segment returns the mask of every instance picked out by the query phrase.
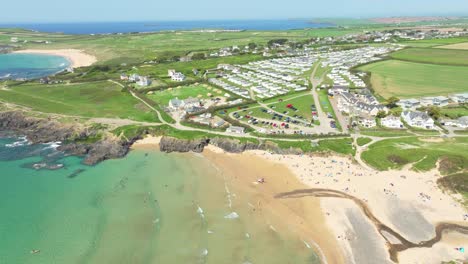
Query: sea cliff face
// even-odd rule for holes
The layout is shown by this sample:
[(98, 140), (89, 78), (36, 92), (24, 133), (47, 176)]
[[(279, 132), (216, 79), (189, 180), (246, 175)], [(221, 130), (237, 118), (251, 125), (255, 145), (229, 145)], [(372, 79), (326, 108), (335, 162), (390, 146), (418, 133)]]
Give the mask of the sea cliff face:
[(267, 141), (263, 142), (257, 144), (252, 142), (242, 142), (236, 139), (222, 138), (219, 137), (202, 139), (190, 140), (179, 139), (170, 137), (163, 137), (159, 145), (160, 147), (160, 151), (167, 152), (192, 152), (201, 153), (208, 144), (218, 147), (229, 153), (241, 153), (248, 150), (261, 150), (270, 151), (274, 153), (281, 154), (293, 154), (298, 155), (304, 153), (298, 149), (282, 149), (272, 142)]
[(26, 136), (31, 143), (36, 144), (54, 142), (62, 142), (62, 145), (57, 149), (71, 155), (85, 156), (85, 158), (83, 162), (88, 165), (93, 165), (101, 161), (114, 158), (120, 158), (125, 156), (128, 152), (131, 145), (139, 138), (134, 138), (127, 140), (123, 140), (111, 137), (104, 137), (88, 144), (90, 138), (95, 138), (101, 131), (78, 124), (64, 124), (53, 120), (29, 117), (20, 112), (13, 111), (11, 112), (0, 112), (0, 132), (10, 132), (16, 135)]
[[(55, 142), (62, 142), (58, 150), (62, 151), (69, 155), (84, 156), (84, 163), (88, 165), (93, 165), (105, 160), (117, 158), (121, 158), (127, 155), (131, 147), (136, 140), (140, 139), (144, 135), (138, 135), (133, 138), (125, 139), (120, 139), (97, 128), (89, 127), (76, 123), (61, 123), (52, 119), (31, 117), (19, 111), (12, 111), (8, 112), (0, 112), (0, 132), (10, 132), (19, 136), (26, 136), (31, 143), (36, 144)], [(204, 148), (210, 144), (220, 148), (229, 153), (240, 153), (249, 150), (264, 150), (279, 154), (293, 154), (298, 155), (304, 153), (299, 149), (281, 149), (275, 142), (266, 141), (258, 143), (248, 142), (242, 142), (236, 139), (218, 137), (210, 138), (187, 140), (164, 136), (161, 140), (160, 145), (160, 151), (165, 152), (191, 152), (200, 153), (204, 151)]]

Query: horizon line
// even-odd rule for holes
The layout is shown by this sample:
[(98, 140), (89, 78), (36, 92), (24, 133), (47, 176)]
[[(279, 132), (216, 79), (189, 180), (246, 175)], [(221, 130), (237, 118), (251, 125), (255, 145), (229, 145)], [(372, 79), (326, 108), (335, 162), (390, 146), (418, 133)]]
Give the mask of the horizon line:
[(464, 19), (468, 18), (468, 14), (456, 14), (432, 15), (429, 14), (425, 15), (399, 15), (377, 16), (344, 16), (322, 17), (316, 17), (280, 18), (239, 18), (217, 19), (219, 18), (211, 19), (169, 19), (159, 20), (157, 19), (153, 20), (149, 19), (135, 20), (132, 19), (128, 20), (100, 20), (78, 21), (16, 21), (0, 22), (0, 24), (4, 25), (19, 24), (29, 24), (33, 23), (44, 24), (59, 24), (96, 23), (127, 23), (132, 22), (136, 23), (145, 22), (196, 22), (219, 21), (261, 21), (284, 20), (302, 20), (325, 19), (358, 19), (367, 20), (379, 18), (394, 18), (417, 17), (455, 17)]

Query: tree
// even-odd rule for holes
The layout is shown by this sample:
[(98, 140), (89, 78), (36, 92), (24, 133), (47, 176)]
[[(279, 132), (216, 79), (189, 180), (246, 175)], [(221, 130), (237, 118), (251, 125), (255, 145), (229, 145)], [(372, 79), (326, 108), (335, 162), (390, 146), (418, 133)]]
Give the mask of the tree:
[(397, 103), (401, 100), (400, 99), (394, 96), (391, 97), (387, 99), (387, 103), (386, 106), (390, 108), (394, 108), (397, 107)]
[(206, 57), (205, 53), (195, 53), (194, 55), (193, 53), (192, 60), (202, 60), (206, 58)]
[(397, 107), (399, 108), (394, 108), (390, 110), (390, 113), (394, 116), (401, 116), (402, 110), (403, 112), (402, 108), (401, 108)]
[(441, 111), (439, 107), (433, 106), (431, 106), (427, 108), (427, 111), (428, 115), (432, 117), (433, 119), (438, 120), (441, 116)]
[(386, 112), (381, 110), (381, 112), (380, 110), (377, 114), (377, 118), (384, 118), (388, 115), (387, 114)]
[(268, 46), (273, 47), (271, 46), (279, 45), (283, 45), (288, 42), (288, 39), (274, 39), (272, 40), (271, 40), (268, 42)]
[(248, 46), (250, 50), (253, 50), (257, 48), (257, 44), (252, 42), (253, 43), (249, 43)]

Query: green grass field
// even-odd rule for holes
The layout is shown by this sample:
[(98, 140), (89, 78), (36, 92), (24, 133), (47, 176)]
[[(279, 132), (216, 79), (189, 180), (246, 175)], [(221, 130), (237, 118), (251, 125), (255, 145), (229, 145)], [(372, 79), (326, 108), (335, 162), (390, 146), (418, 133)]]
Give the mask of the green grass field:
[[(0, 44), (9, 44), (10, 37), (16, 37), (22, 40), (27, 40), (29, 43), (21, 43), (21, 48), (53, 49), (70, 48), (81, 49), (96, 56), (101, 64), (135, 63), (153, 59), (162, 54), (171, 55), (184, 55), (191, 51), (206, 51), (213, 50), (234, 45), (242, 46), (252, 42), (262, 45), (266, 44), (270, 39), (286, 38), (292, 40), (305, 40), (313, 37), (336, 36), (347, 35), (345, 34), (360, 32), (360, 29), (352, 28), (322, 28), (318, 29), (297, 30), (281, 31), (253, 31), (231, 32), (200, 32), (192, 31), (148, 33), (144, 34), (98, 35), (94, 36), (86, 35), (75, 35), (53, 34), (44, 33), (20, 30), (4, 29), (0, 29)], [(38, 40), (47, 40), (51, 42), (50, 44), (37, 44), (32, 42)]]
[(300, 149), (306, 153), (313, 152), (333, 152), (342, 154), (347, 155), (355, 155), (355, 150), (352, 144), (352, 139), (348, 138), (344, 138), (342, 139), (326, 139), (318, 141), (318, 146), (313, 146), (310, 141), (305, 141), (307, 140), (301, 141), (272, 141), (275, 143), (281, 148), (286, 149), (291, 148)]
[(158, 121), (156, 116), (152, 113), (148, 111), (147, 107), (141, 104), (127, 92), (122, 92), (120, 86), (106, 81), (102, 82), (98, 82), (78, 84), (70, 84), (44, 85), (37, 83), (28, 83), (15, 86), (11, 86), (6, 90), (4, 89), (0, 90), (0, 100), (30, 108), (36, 111), (86, 117), (124, 118), (139, 121), (148, 121), (153, 122)]
[(371, 138), (363, 137), (359, 137), (361, 138), (357, 138), (357, 142), (358, 146), (363, 146), (371, 142), (372, 140)]
[(436, 47), (438, 48), (449, 49), (453, 49), (468, 50), (468, 39), (467, 42), (460, 43), (447, 45), (441, 46)]
[(468, 66), (468, 50), (445, 49), (433, 48), (408, 48), (389, 54), (392, 58), (400, 60), (416, 62), (438, 64), (451, 65), (455, 65)]
[[(167, 106), (170, 100), (176, 97), (181, 100), (186, 99), (191, 97), (196, 98), (206, 99), (211, 98), (207, 95), (210, 93), (214, 96), (221, 96), (225, 93), (219, 89), (213, 88), (209, 86), (199, 85), (192, 85), (188, 86), (183, 86), (175, 88), (170, 88), (165, 90), (159, 91), (155, 91), (154, 94), (147, 95), (147, 97), (154, 101), (163, 106)], [(215, 92), (217, 91), (221, 91), (221, 93)]]
[(410, 41), (402, 41), (398, 43), (401, 44), (411, 47), (443, 47), (444, 45), (448, 45), (466, 42), (468, 42), (468, 38), (464, 37), (460, 37), (462, 38), (457, 38), (437, 39), (420, 40)]
[[(314, 101), (312, 96), (309, 91), (308, 93), (299, 97), (292, 99), (284, 100), (284, 101), (269, 105), (270, 106), (275, 106), (275, 111), (282, 113), (286, 111), (288, 112), (287, 116), (292, 116), (296, 115), (301, 116), (305, 118), (310, 121), (312, 118), (312, 113), (311, 106), (314, 105)], [(288, 108), (287, 107), (288, 104), (292, 104), (299, 111), (294, 111)]]
[(460, 118), (458, 117), (468, 116), (468, 106), (464, 105), (466, 106), (451, 107), (447, 107), (441, 108), (441, 115), (454, 119)]
[(408, 98), (424, 96), (446, 95), (450, 93), (463, 92), (467, 91), (468, 87), (468, 82), (466, 82), (468, 67), (416, 63), (396, 60), (386, 60), (362, 66), (357, 69), (372, 73), (370, 81), (375, 92), (385, 98), (396, 96), (400, 98)]
[(468, 143), (468, 138), (439, 139), (433, 140), (426, 138), (408, 137), (410, 138), (387, 139), (376, 143), (369, 146), (368, 150), (362, 153), (362, 159), (371, 166), (379, 170), (396, 169), (401, 168), (405, 165), (414, 163), (412, 168), (416, 170), (425, 171), (435, 168), (437, 161), (441, 159), (441, 169), (443, 173), (448, 174), (455, 173), (468, 167), (468, 153), (466, 150)]

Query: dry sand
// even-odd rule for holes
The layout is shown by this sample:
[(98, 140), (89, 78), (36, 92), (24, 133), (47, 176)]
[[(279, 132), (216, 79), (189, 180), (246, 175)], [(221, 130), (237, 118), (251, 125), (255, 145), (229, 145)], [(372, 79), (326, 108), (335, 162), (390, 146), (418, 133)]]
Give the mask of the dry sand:
[(97, 61), (96, 57), (88, 54), (81, 50), (73, 49), (44, 50), (31, 49), (16, 51), (13, 53), (26, 53), (43, 54), (61, 56), (67, 58), (71, 63), (71, 67), (76, 68), (82, 67), (89, 66), (93, 64)]
[[(259, 204), (265, 209), (275, 214), (305, 241), (314, 241), (318, 252), (330, 263), (391, 263), (384, 238), (378, 232), (374, 225), (353, 201), (341, 198), (318, 198), (312, 197), (285, 199), (275, 199), (274, 195), (299, 189), (320, 188), (344, 192), (364, 201), (378, 219), (408, 240), (417, 243), (435, 237), (434, 225), (441, 222), (457, 223), (468, 226), (467, 210), (457, 202), (455, 197), (448, 194), (439, 189), (436, 182), (440, 175), (436, 170), (424, 173), (419, 173), (407, 170), (380, 172), (362, 167), (352, 162), (350, 158), (335, 156), (326, 157), (283, 155), (272, 154), (262, 151), (250, 151), (240, 154), (228, 154), (218, 148), (209, 146), (203, 154), (207, 158), (216, 166), (227, 173), (248, 191), (257, 192)], [(417, 248), (404, 251), (398, 254), (400, 263), (439, 263), (443, 261), (459, 259), (468, 259), (468, 253), (464, 254), (454, 249), (461, 246), (468, 247), (468, 236), (459, 234), (451, 233), (430, 248)], [(134, 146), (155, 148), (160, 138), (149, 138), (139, 142)], [(260, 177), (265, 178), (266, 184), (252, 184)], [(395, 239), (387, 235), (391, 242)]]

